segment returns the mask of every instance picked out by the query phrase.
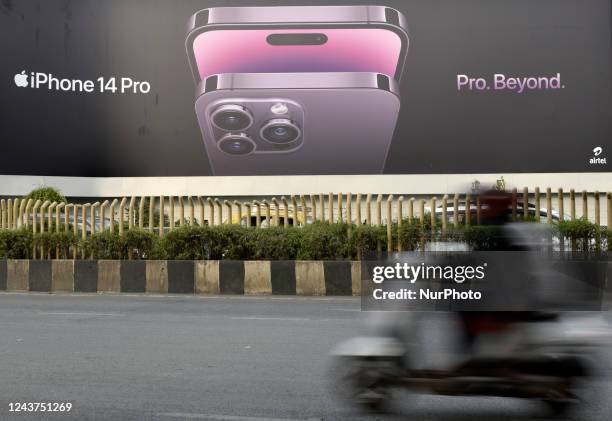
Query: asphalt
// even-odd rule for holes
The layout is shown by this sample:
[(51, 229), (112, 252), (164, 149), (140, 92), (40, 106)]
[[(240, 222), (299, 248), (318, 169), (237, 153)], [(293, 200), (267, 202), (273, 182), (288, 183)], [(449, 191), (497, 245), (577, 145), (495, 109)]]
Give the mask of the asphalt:
[[(354, 298), (149, 296), (139, 295), (64, 295), (0, 293), (0, 420), (140, 420), (163, 421), (192, 420), (239, 421), (354, 420), (426, 420), (495, 421), (537, 419), (541, 411), (537, 404), (513, 399), (440, 397), (399, 393), (392, 413), (382, 416), (362, 414), (336, 399), (329, 373), (331, 362), (329, 353), (334, 345), (358, 333), (363, 325), (359, 300)], [(70, 413), (9, 413), (9, 402), (70, 402), (74, 406)], [(587, 404), (579, 415), (582, 420), (612, 420), (612, 408), (606, 398)], [(596, 386), (604, 396), (612, 396), (612, 388), (606, 380)]]

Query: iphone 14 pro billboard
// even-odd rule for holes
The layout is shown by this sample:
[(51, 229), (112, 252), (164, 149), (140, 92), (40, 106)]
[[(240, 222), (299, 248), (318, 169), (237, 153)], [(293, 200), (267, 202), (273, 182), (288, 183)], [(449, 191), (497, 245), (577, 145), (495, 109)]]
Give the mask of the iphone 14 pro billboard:
[(589, 172), (609, 172), (612, 157), (611, 8), (610, 0), (421, 0), (326, 2), (319, 1), (93, 0), (15, 0), (0, 2), (0, 175), (27, 175), (120, 177), (127, 176), (426, 174)]

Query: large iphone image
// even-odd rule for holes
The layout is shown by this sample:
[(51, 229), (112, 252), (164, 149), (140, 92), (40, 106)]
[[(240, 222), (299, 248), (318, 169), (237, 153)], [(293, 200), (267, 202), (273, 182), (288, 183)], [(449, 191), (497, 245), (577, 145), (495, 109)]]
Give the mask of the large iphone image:
[(200, 11), (192, 16), (186, 42), (187, 54), (196, 85), (196, 113), (213, 175), (345, 174), (379, 174), (383, 172), (397, 120), (400, 104), (398, 81), (402, 76), (408, 41), (404, 17), (394, 9), (375, 6), (321, 6), (212, 8)]

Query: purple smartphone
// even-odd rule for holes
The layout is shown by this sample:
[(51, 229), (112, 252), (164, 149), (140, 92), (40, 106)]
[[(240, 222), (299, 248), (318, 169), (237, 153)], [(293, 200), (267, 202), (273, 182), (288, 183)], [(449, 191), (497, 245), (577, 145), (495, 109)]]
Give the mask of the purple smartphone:
[(372, 72), (384, 74), (396, 80), (401, 80), (409, 44), (406, 21), (403, 15), (394, 9), (382, 6), (277, 6), (273, 7), (223, 7), (201, 10), (190, 18), (186, 42), (187, 55), (196, 84), (211, 75), (229, 73), (356, 72)]
[(195, 107), (213, 175), (305, 175), (328, 174), (379, 174), (383, 171), (400, 107), (397, 84), (391, 77), (378, 73), (349, 72), (312, 73), (252, 73), (213, 75), (200, 83)]
[(186, 42), (189, 61), (198, 89), (196, 97), (196, 112), (214, 175), (337, 174), (357, 174), (382, 173), (398, 115), (400, 103), (397, 82), (403, 74), (408, 39), (404, 17), (394, 9), (380, 6), (312, 6), (282, 7), (236, 7), (207, 9), (192, 15)]

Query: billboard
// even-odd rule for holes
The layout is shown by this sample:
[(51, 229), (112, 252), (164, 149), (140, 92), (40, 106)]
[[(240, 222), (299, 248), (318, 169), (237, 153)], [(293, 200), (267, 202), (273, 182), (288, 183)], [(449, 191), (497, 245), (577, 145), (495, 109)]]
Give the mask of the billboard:
[(0, 133), (0, 174), (93, 177), (137, 177), (230, 175), (427, 174), (609, 172), (612, 132), (611, 9), (609, 0), (567, 1), (494, 0), (388, 1), (294, 1), (86, 0), (77, 2), (23, 0), (0, 4)]

